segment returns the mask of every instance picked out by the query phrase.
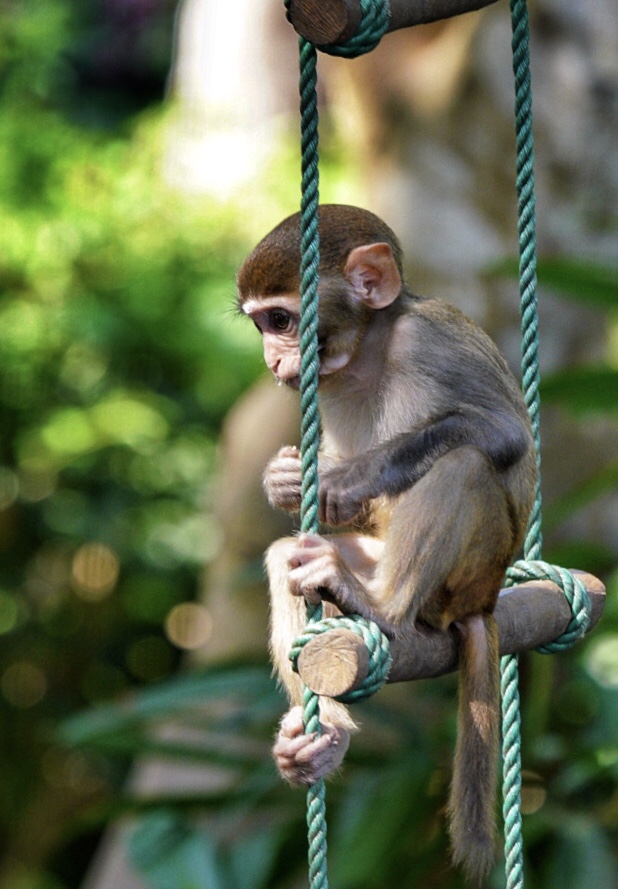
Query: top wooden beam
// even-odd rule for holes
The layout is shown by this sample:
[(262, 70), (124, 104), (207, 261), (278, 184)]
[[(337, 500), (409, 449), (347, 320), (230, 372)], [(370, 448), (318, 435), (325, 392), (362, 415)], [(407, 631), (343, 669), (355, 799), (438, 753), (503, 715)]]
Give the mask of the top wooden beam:
[[(361, 19), (361, 11), (360, 0), (291, 0), (288, 12), (288, 18), (298, 34), (317, 46), (343, 43), (357, 33)], [(420, 24), (432, 22), (476, 10), (492, 4), (497, 0), (390, 0), (390, 19), (388, 28), (389, 32)]]

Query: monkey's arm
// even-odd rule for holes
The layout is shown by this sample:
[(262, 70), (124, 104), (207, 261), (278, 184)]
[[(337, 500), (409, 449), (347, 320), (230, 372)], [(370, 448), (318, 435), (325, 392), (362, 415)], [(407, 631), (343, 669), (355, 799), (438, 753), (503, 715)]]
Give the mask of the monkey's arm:
[(367, 452), (320, 473), (320, 519), (332, 525), (340, 525), (351, 521), (367, 502), (384, 494), (394, 496), (410, 488), (427, 473), (438, 459), (458, 447), (473, 446), (483, 452), (497, 471), (504, 471), (521, 459), (531, 446), (531, 435), (522, 420), (513, 412), (464, 407), (438, 418), (421, 429), (401, 434)]

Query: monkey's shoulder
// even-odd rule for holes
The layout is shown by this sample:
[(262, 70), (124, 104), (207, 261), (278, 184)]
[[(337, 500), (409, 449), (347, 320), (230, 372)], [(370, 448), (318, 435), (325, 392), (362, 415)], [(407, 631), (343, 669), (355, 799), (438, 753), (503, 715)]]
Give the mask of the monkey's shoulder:
[(456, 306), (438, 297), (426, 296), (407, 295), (404, 318), (408, 325), (423, 327), (427, 325), (451, 331), (459, 331), (464, 334), (477, 331), (486, 336), (482, 329)]
[(439, 298), (410, 296), (405, 305), (406, 310), (399, 323), (398, 339), (402, 346), (406, 343), (411, 350), (422, 349), (423, 354), (428, 357), (434, 352), (443, 360), (445, 355), (449, 355), (451, 360), (488, 362), (497, 366), (500, 373), (505, 372), (510, 374), (506, 363), (497, 346), (488, 334), (476, 323), (455, 306), (448, 302)]

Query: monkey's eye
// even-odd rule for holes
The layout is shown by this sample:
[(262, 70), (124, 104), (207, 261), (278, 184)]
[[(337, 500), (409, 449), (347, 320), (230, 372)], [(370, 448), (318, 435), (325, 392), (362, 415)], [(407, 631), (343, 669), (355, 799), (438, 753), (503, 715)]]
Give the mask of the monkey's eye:
[(275, 330), (281, 332), (289, 331), (292, 325), (292, 317), (290, 313), (282, 309), (274, 309), (268, 313), (269, 325)]

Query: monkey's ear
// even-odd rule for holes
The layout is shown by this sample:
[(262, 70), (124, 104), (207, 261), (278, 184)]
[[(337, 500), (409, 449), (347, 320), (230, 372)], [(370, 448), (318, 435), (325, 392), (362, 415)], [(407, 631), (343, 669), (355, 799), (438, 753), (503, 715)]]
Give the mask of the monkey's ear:
[(373, 309), (381, 309), (392, 303), (399, 295), (402, 285), (401, 277), (390, 246), (386, 243), (375, 243), (355, 248), (349, 253), (344, 271), (345, 276), (352, 286), (357, 296)]

